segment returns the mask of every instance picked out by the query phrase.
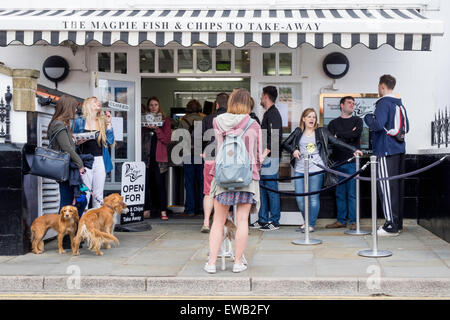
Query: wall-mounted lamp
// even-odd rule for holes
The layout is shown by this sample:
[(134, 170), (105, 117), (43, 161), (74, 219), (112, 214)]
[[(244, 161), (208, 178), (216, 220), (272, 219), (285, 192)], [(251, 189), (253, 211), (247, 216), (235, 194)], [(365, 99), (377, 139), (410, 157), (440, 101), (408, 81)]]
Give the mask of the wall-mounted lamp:
[(69, 65), (67, 61), (63, 57), (54, 55), (56, 56), (51, 56), (46, 59), (43, 64), (43, 72), (45, 77), (49, 80), (55, 83), (55, 87), (57, 90), (57, 83), (65, 79), (69, 73)]
[(327, 76), (333, 79), (337, 79), (341, 78), (348, 72), (349, 68), (349, 61), (345, 55), (339, 52), (334, 52), (327, 55), (323, 61), (323, 69)]

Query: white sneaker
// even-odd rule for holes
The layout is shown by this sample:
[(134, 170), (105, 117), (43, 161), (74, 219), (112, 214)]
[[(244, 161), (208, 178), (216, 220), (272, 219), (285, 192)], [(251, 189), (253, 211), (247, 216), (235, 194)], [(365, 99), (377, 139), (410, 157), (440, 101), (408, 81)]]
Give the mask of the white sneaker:
[(209, 265), (207, 261), (203, 269), (208, 273), (212, 274), (216, 273), (216, 266), (214, 265)]
[(377, 236), (398, 236), (399, 234), (399, 232), (388, 232), (381, 226), (380, 226), (377, 231)]
[[(309, 232), (314, 232), (314, 228), (310, 226), (309, 228)], [(305, 233), (305, 229), (303, 227), (301, 230), (302, 233)]]
[(231, 270), (235, 273), (238, 273), (246, 270), (247, 268), (247, 266), (245, 264), (241, 263), (239, 264), (234, 264), (233, 266), (233, 270)]

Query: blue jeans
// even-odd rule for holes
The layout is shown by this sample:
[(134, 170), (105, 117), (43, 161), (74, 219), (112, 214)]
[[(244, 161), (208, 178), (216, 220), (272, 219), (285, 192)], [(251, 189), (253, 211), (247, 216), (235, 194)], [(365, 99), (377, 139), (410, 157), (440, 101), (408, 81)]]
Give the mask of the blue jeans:
[[(347, 222), (347, 215), (348, 217), (349, 223), (356, 223), (356, 180), (352, 179), (344, 184), (337, 186), (336, 191), (337, 213), (337, 221), (345, 225)], [(338, 171), (348, 174), (352, 174), (356, 172), (356, 167), (355, 163), (347, 163), (337, 168), (337, 172)], [(339, 182), (346, 178), (339, 176)]]
[[(279, 223), (281, 210), (280, 195), (276, 193), (260, 188), (260, 200), (261, 204), (260, 209), (258, 215), (258, 222), (261, 224), (265, 224), (271, 222), (278, 227)], [(278, 181), (260, 181), (260, 185), (273, 189), (278, 190)], [(269, 179), (278, 178), (278, 169), (273, 168), (276, 169), (276, 174), (260, 175), (260, 179)], [(263, 164), (261, 172), (263, 172), (265, 167), (267, 169), (270, 165), (270, 160)], [(270, 219), (269, 216), (269, 210), (270, 212)], [(275, 165), (279, 165), (276, 162)]]
[[(72, 205), (74, 197), (73, 188), (70, 186), (68, 181), (63, 182), (59, 183), (60, 199), (60, 210), (62, 209), (61, 208), (67, 205)], [(79, 204), (78, 201), (75, 205), (77, 208), (79, 217), (81, 217), (87, 205), (87, 201), (85, 200)]]
[[(184, 182), (186, 194), (185, 205), (185, 214), (194, 214), (197, 212), (203, 212), (203, 164), (183, 164), (184, 174)], [(198, 190), (195, 189), (196, 181), (198, 184)]]
[[(314, 227), (319, 213), (320, 207), (320, 193), (313, 195), (309, 196), (309, 226)], [(322, 186), (323, 182), (323, 173), (312, 176), (309, 177), (309, 192), (314, 191), (320, 190)], [(295, 193), (304, 193), (304, 178), (300, 178), (295, 180)], [(298, 207), (304, 218), (305, 216), (305, 196), (300, 196), (296, 198)], [(295, 172), (295, 176), (303, 176), (303, 173)]]

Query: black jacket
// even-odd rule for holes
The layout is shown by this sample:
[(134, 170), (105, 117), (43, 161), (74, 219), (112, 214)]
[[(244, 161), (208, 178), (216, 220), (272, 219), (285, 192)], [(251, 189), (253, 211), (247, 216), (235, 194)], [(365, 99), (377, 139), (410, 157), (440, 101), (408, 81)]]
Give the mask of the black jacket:
[[(334, 137), (326, 128), (320, 127), (315, 130), (315, 135), (316, 145), (319, 150), (320, 157), (326, 166), (331, 152), (329, 146), (330, 143), (338, 147), (345, 148), (354, 152), (359, 149), (355, 147), (339, 140)], [(295, 150), (300, 150), (299, 145), (301, 137), (303, 133), (298, 126), (282, 144), (282, 148), (289, 152), (291, 156), (291, 160), (290, 162), (292, 167), (295, 168), (295, 159), (292, 155)]]
[[(211, 114), (206, 116), (202, 121), (202, 137), (206, 136), (205, 135), (205, 132), (210, 129), (213, 129), (213, 122), (214, 118), (221, 114), (226, 113), (228, 109), (224, 108), (220, 108), (215, 111), (215, 112)], [(210, 141), (202, 141), (203, 151), (209, 145), (215, 141), (215, 137), (213, 134)], [(214, 156), (214, 154), (211, 155)]]
[[(272, 150), (271, 139), (272, 134), (272, 130), (278, 130), (279, 136), (279, 154), (272, 156), (275, 158), (281, 158), (281, 154), (282, 130), (282, 119), (280, 113), (275, 105), (273, 105), (264, 113), (263, 118), (261, 122), (261, 129), (267, 129), (267, 149)], [(267, 156), (270, 157), (271, 153)]]

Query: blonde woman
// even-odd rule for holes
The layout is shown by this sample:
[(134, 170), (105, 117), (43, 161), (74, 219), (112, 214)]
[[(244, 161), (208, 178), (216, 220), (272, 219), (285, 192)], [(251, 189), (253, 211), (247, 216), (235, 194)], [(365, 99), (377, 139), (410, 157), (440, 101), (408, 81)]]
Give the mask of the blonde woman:
[[(114, 144), (114, 134), (111, 122), (112, 117), (110, 111), (103, 112), (101, 103), (95, 96), (85, 99), (82, 108), (83, 116), (75, 119), (73, 132), (78, 133), (91, 132), (95, 134), (95, 139), (84, 140), (78, 141), (80, 154), (92, 154), (94, 157), (94, 163), (92, 169), (86, 169), (86, 173), (83, 176), (83, 183), (94, 193), (92, 208), (100, 208), (103, 197), (104, 185), (107, 173), (113, 169), (111, 158), (107, 147)], [(88, 190), (86, 197), (89, 204), (91, 194)]]
[[(209, 239), (209, 261), (204, 265), (204, 270), (209, 273), (215, 273), (217, 256), (223, 239), (224, 225), (228, 215), (230, 205), (237, 205), (236, 218), (237, 228), (235, 238), (235, 259), (233, 269), (233, 273), (241, 272), (247, 269), (247, 265), (243, 264), (242, 258), (248, 239), (248, 220), (250, 211), (258, 212), (260, 204), (259, 179), (260, 179), (259, 173), (263, 159), (262, 150), (262, 133), (260, 125), (255, 121), (253, 121), (243, 135), (242, 138), (246, 146), (253, 171), (252, 182), (247, 186), (241, 188), (237, 188), (232, 191), (222, 188), (217, 185), (214, 177), (211, 183), (210, 197), (214, 197), (214, 216)], [(217, 142), (217, 150), (219, 150), (226, 134), (231, 133), (238, 133), (245, 129), (250, 121), (251, 99), (249, 92), (244, 89), (235, 89), (229, 97), (227, 112), (219, 115), (213, 121), (213, 125)], [(215, 176), (215, 166), (210, 172)]]
[[(291, 154), (291, 166), (295, 169), (295, 177), (304, 175), (304, 160), (308, 153), (314, 161), (322, 165), (326, 165), (328, 163), (330, 144), (337, 148), (344, 148), (349, 150), (355, 155), (362, 155), (362, 152), (355, 147), (339, 140), (329, 133), (326, 128), (318, 126), (318, 120), (316, 111), (312, 108), (308, 108), (301, 113), (300, 124), (283, 143), (282, 147)], [(309, 196), (309, 231), (313, 232), (320, 208), (320, 194), (316, 194)], [(309, 178), (309, 192), (320, 190), (322, 186), (324, 174), (320, 173)], [(295, 193), (304, 193), (304, 178), (295, 180)], [(296, 199), (299, 209), (304, 216), (305, 206), (304, 196), (298, 196)], [(323, 170), (311, 161), (309, 164), (309, 174)]]

